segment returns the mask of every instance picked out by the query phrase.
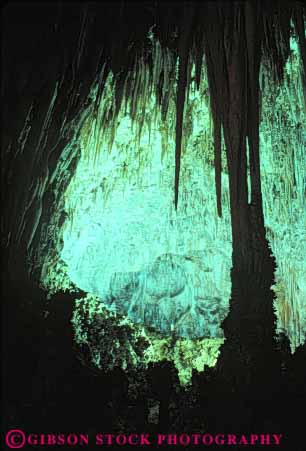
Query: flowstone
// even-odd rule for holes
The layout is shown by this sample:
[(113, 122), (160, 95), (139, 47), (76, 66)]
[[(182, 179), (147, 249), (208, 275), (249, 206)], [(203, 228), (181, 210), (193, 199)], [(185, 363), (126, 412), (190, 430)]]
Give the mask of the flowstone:
[(189, 338), (208, 337), (206, 338), (223, 337), (220, 322), (225, 318), (227, 311), (227, 303), (217, 297), (218, 287), (215, 288), (216, 297), (207, 296), (205, 289), (207, 285), (207, 278), (211, 277), (212, 268), (205, 268), (202, 258), (193, 256), (183, 256), (171, 254), (165, 254), (158, 257), (153, 263), (143, 270), (138, 272), (114, 273), (110, 281), (110, 287), (108, 295), (103, 299), (106, 305), (118, 313), (127, 315), (135, 323), (141, 323), (156, 330), (168, 335), (175, 334), (182, 337)]

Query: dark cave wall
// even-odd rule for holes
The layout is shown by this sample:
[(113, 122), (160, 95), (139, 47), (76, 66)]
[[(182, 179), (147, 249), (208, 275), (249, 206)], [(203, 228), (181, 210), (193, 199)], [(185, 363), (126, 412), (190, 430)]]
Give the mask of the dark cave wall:
[[(99, 80), (100, 95), (109, 69), (115, 74), (133, 67), (135, 58), (145, 45), (143, 41), (156, 16), (151, 1), (139, 7), (139, 2), (72, 3), (41, 3), (22, 4), (12, 3), (4, 8), (2, 16), (3, 31), (2, 78), (3, 133), (2, 140), (2, 196), (4, 209), (3, 230), (5, 254), (4, 260), (8, 262), (9, 271), (4, 279), (13, 281), (27, 278), (26, 252), (36, 223), (36, 242), (42, 222), (50, 216), (53, 185), (49, 184), (62, 151), (75, 132), (73, 122), (82, 110), (88, 106), (90, 89), (94, 81)], [(163, 18), (173, 19), (174, 15), (169, 14), (169, 3), (166, 16), (163, 7), (159, 6)], [(102, 71), (102, 65), (106, 63), (106, 69)], [(41, 188), (41, 196), (36, 195)]]
[[(101, 17), (104, 11), (100, 8), (100, 15), (93, 17), (85, 4), (51, 4), (9, 5), (4, 9), (3, 18), (4, 31), (3, 60), (3, 117), (4, 121), (3, 152), (3, 196), (6, 215), (4, 228), (7, 242), (13, 247), (17, 245), (23, 256), (18, 251), (18, 258), (12, 264), (14, 268), (11, 278), (16, 278), (18, 263), (24, 264), (24, 253), (32, 232), (33, 225), (38, 213), (51, 208), (45, 196), (35, 196), (35, 192), (45, 184), (45, 192), (63, 148), (72, 136), (72, 130), (64, 130), (65, 124), (69, 124), (86, 104), (90, 88), (97, 74), (105, 42), (105, 24)], [(27, 209), (26, 219), (22, 214)]]
[[(4, 94), (3, 98), (5, 135), (3, 141), (4, 159), (3, 176), (5, 208), (6, 216), (5, 231), (11, 255), (18, 254), (11, 264), (11, 273), (9, 277), (14, 280), (24, 277), (25, 253), (35, 216), (41, 207), (39, 200), (35, 199), (31, 202), (31, 195), (47, 175), (47, 170), (51, 173), (65, 141), (59, 134), (66, 115), (69, 116), (68, 94), (71, 88), (71, 95), (78, 90), (78, 83), (72, 84), (72, 65), (75, 49), (69, 46), (62, 26), (60, 30), (55, 25), (59, 19), (57, 7), (53, 4), (45, 6), (30, 5), (8, 5), (4, 11), (3, 18), (5, 41), (4, 45), (3, 78)], [(77, 42), (80, 25), (80, 17), (76, 16), (73, 22), (73, 11), (66, 11), (66, 19), (71, 18), (68, 34), (71, 40)], [(62, 88), (57, 98), (50, 119), (47, 115), (56, 86), (62, 81)], [(20, 233), (23, 220), (23, 214), (28, 206), (26, 221), (28, 225), (24, 233)]]
[[(84, 4), (44, 4), (8, 4), (2, 11), (2, 131), (2, 206), (3, 210), (2, 235), (2, 310), (3, 386), (2, 421), (10, 427), (15, 422), (25, 425), (41, 424), (52, 398), (57, 397), (58, 404), (62, 398), (60, 385), (68, 386), (73, 379), (73, 371), (80, 371), (73, 355), (70, 322), (72, 303), (72, 297), (61, 297), (58, 303), (54, 297), (51, 307), (35, 279), (28, 277), (27, 247), (38, 213), (43, 221), (39, 222), (34, 240), (39, 236), (42, 224), (52, 212), (53, 186), (48, 184), (56, 167), (58, 158), (74, 130), (63, 130), (63, 126), (71, 121), (85, 104), (91, 84), (96, 75), (103, 38), (103, 30), (98, 26), (91, 28), (91, 35), (86, 34), (83, 26)], [(66, 398), (62, 406), (69, 417), (69, 408), (72, 401)], [(32, 196), (45, 185), (42, 196)], [(44, 314), (48, 308), (52, 316), (48, 318)], [(79, 47), (85, 39), (86, 45)], [(54, 102), (50, 110), (50, 105), (52, 98)], [(70, 374), (66, 380), (66, 373)]]

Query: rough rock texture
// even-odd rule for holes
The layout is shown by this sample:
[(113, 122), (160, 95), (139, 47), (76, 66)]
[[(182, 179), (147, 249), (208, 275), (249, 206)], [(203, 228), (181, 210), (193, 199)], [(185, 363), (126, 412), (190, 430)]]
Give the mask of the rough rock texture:
[[(228, 174), (222, 170), (222, 218), (218, 217), (214, 187), (214, 180), (211, 123), (208, 100), (204, 95), (206, 86), (204, 75), (201, 87), (202, 97), (197, 96), (191, 88), (188, 100), (188, 117), (186, 117), (184, 149), (180, 173), (181, 197), (177, 212), (172, 208), (173, 157), (169, 151), (174, 145), (171, 119), (166, 130), (162, 125), (159, 115), (154, 113), (154, 101), (148, 104), (140, 140), (133, 124), (124, 111), (121, 112), (112, 147), (108, 148), (108, 136), (95, 133), (96, 124), (89, 119), (80, 134), (81, 156), (75, 174), (64, 195), (65, 216), (59, 235), (63, 239), (58, 248), (65, 265), (64, 270), (75, 284), (83, 290), (106, 299), (111, 295), (115, 298), (113, 308), (126, 313), (135, 321), (141, 321), (165, 332), (170, 330), (182, 336), (218, 336), (220, 330), (215, 326), (222, 316), (230, 294), (231, 241), (229, 207)], [(264, 65), (261, 72), (262, 93), (262, 117), (260, 129), (262, 190), (267, 237), (277, 261), (276, 282), (274, 289), (277, 295), (276, 307), (279, 329), (285, 329), (289, 335), (293, 349), (302, 342), (306, 329), (305, 307), (306, 295), (302, 275), (305, 270), (305, 219), (304, 196), (305, 136), (301, 124), (304, 119), (299, 71), (300, 61), (292, 39), (292, 53), (285, 70), (283, 87), (275, 88)], [(152, 275), (145, 281), (146, 275), (162, 255), (175, 255), (186, 274), (191, 271), (193, 275), (188, 281), (182, 293), (171, 298), (167, 306), (166, 295), (153, 304), (150, 289)], [(202, 315), (196, 315), (195, 327), (189, 327), (193, 313), (187, 315), (187, 310), (197, 296), (217, 304), (216, 316), (209, 326), (201, 322)], [(168, 276), (159, 277), (160, 291), (167, 283), (171, 287), (174, 277), (167, 272)], [(131, 287), (124, 296), (108, 292), (130, 283)], [(109, 100), (106, 95), (100, 104), (101, 111), (107, 107)], [(47, 272), (54, 266), (46, 257), (44, 265)], [(182, 311), (171, 314), (171, 309), (176, 310), (177, 303), (184, 304)], [(113, 80), (109, 80), (105, 90), (110, 95)], [(116, 280), (117, 286), (110, 289), (110, 281)], [(46, 277), (45, 286), (50, 287), (51, 278)], [(125, 284), (125, 278), (130, 278), (129, 273), (136, 274)], [(214, 311), (214, 305), (203, 309)], [(160, 315), (167, 318), (159, 324)], [(204, 292), (194, 294), (199, 288)]]
[[(173, 177), (175, 166), (171, 150), (175, 145), (175, 77), (169, 86), (167, 121), (162, 121), (163, 112), (156, 108), (156, 92), (149, 96), (144, 84), (138, 99), (141, 105), (136, 115), (134, 100), (126, 98), (118, 112), (118, 120), (108, 123), (106, 113), (112, 111), (116, 81), (112, 75), (107, 78), (102, 97), (98, 98), (96, 86), (91, 91), (97, 110), (91, 107), (83, 111), (76, 136), (65, 148), (52, 175), (52, 207), (40, 221), (40, 235), (30, 248), (30, 264), (40, 272), (43, 285), (52, 292), (75, 285), (83, 290), (103, 298), (107, 298), (111, 279), (120, 273), (146, 273), (159, 257), (166, 254), (178, 255), (182, 258), (199, 258), (201, 270), (206, 274), (200, 277), (205, 299), (221, 299), (221, 305), (225, 306), (230, 294), (231, 240), (231, 226), (227, 168), (222, 160), (222, 219), (218, 215), (216, 204), (212, 125), (204, 64), (198, 93), (196, 89), (195, 69), (191, 68), (191, 81), (186, 103), (180, 173), (180, 200), (176, 212), (173, 207)], [(289, 334), (293, 349), (303, 341), (306, 328), (305, 307), (306, 296), (303, 275), (305, 268), (305, 198), (304, 194), (305, 134), (301, 125), (304, 119), (300, 72), (301, 62), (293, 38), (290, 58), (285, 66), (283, 86), (276, 87), (269, 71), (263, 63), (260, 76), (262, 116), (260, 126), (261, 168), (261, 181), (267, 237), (277, 261), (276, 284), (278, 326)], [(167, 316), (172, 307), (166, 306), (165, 297), (159, 302), (158, 313), (153, 314), (153, 306), (144, 314), (142, 295), (134, 291), (126, 296), (129, 300), (137, 298), (137, 313), (116, 299), (118, 311), (126, 311), (135, 320), (149, 323), (160, 330), (171, 330), (184, 336), (220, 333), (215, 328), (197, 325), (188, 333), (190, 318), (187, 314), (173, 329), (170, 318), (158, 325), (159, 314)], [(162, 52), (158, 42), (152, 38), (152, 50), (157, 72), (161, 59), (169, 62), (168, 69), (175, 65), (168, 51)], [(184, 294), (171, 298), (171, 302), (184, 297), (185, 313), (188, 306), (193, 303), (194, 294), (188, 301), (185, 288)], [(142, 80), (146, 80), (148, 70), (143, 65), (136, 72)], [(187, 284), (189, 290), (195, 291), (195, 278)], [(70, 170), (74, 172), (74, 177), (68, 183)], [(218, 311), (215, 322), (220, 319)]]
[(135, 375), (153, 363), (162, 362), (173, 362), (178, 374), (180, 384), (185, 386), (190, 384), (194, 370), (201, 372), (206, 368), (215, 366), (219, 353), (220, 346), (224, 343), (224, 338), (201, 338), (189, 339), (162, 334), (151, 328), (146, 327), (129, 319), (126, 315), (120, 315), (107, 309), (98, 297), (87, 295), (85, 297), (76, 300), (72, 320), (76, 350), (79, 358), (84, 364), (95, 370), (99, 369), (107, 372), (119, 368), (130, 371)]
[[(222, 337), (221, 322), (225, 317), (227, 312), (227, 302), (222, 302), (222, 298), (208, 296), (204, 291), (207, 274), (213, 271), (202, 267), (201, 260), (195, 261), (190, 257), (169, 254), (165, 254), (157, 258), (154, 263), (140, 272), (116, 273), (111, 277), (109, 294), (104, 298), (105, 302), (118, 313), (127, 314), (132, 321), (150, 326), (165, 334), (174, 334), (189, 338), (204, 337), (211, 338)], [(194, 276), (197, 275), (198, 283), (194, 284)]]

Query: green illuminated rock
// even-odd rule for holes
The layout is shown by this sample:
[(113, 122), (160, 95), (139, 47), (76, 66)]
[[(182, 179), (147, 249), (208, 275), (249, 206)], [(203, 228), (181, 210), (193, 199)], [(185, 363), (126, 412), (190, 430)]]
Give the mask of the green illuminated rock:
[[(222, 218), (217, 217), (211, 119), (206, 76), (204, 67), (200, 90), (196, 90), (193, 68), (185, 111), (178, 210), (173, 205), (175, 97), (176, 82), (169, 76), (169, 90), (164, 95), (167, 102), (167, 115), (157, 107), (156, 92), (148, 87), (145, 65), (139, 71), (138, 96), (125, 97), (117, 116), (112, 116), (115, 79), (109, 74), (97, 113), (90, 106), (78, 137), (80, 156), (74, 175), (65, 191), (57, 193), (60, 206), (48, 229), (55, 235), (56, 249), (48, 249), (41, 252), (42, 284), (52, 292), (74, 286), (92, 295), (103, 311), (103, 315), (123, 315), (133, 328), (151, 330), (145, 361), (165, 358), (175, 361), (182, 378), (186, 381), (195, 367), (203, 367), (203, 362), (214, 364), (222, 338), (221, 321), (226, 316), (231, 288), (230, 275), (232, 246), (229, 207), (228, 176), (224, 160), (222, 176)], [(260, 136), (263, 203), (267, 236), (277, 263), (276, 284), (273, 288), (277, 295), (276, 307), (279, 329), (285, 329), (290, 338), (293, 349), (302, 342), (306, 333), (306, 294), (305, 277), (306, 269), (305, 146), (306, 136), (298, 53), (292, 39), (292, 53), (286, 66), (283, 86), (276, 87), (266, 68), (262, 65), (260, 81), (262, 94)], [(117, 351), (123, 345), (125, 357), (116, 358), (124, 367), (141, 360), (130, 345), (126, 347), (118, 340)], [(154, 43), (156, 71), (162, 57), (158, 43)], [(77, 143), (71, 143), (63, 153), (72, 156)], [(166, 51), (164, 57), (173, 73), (174, 62)], [(213, 340), (213, 358), (209, 356), (207, 340)], [(178, 343), (183, 345), (185, 358), (178, 358)], [(96, 365), (101, 357), (96, 343)], [(79, 308), (76, 318), (81, 322), (82, 313)], [(58, 175), (64, 163), (59, 161)], [(65, 217), (59, 226), (59, 217)], [(171, 345), (174, 336), (176, 345)]]

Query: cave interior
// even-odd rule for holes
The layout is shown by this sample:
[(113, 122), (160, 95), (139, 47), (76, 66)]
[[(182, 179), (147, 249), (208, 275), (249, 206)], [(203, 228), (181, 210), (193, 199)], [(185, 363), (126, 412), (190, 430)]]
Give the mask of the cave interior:
[(2, 304), (3, 428), (86, 430), (92, 433), (102, 427), (113, 432), (151, 431), (240, 432), (269, 431), (283, 434), (285, 449), (304, 450), (302, 409), (306, 401), (306, 234), (306, 173), (306, 68), (305, 9), (301, 1), (268, 1), (183, 2), (15, 3), (6, 4), (2, 14)]

